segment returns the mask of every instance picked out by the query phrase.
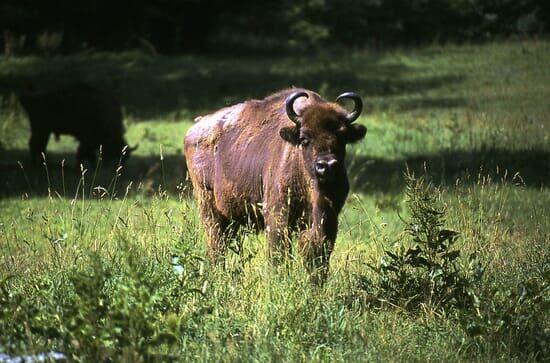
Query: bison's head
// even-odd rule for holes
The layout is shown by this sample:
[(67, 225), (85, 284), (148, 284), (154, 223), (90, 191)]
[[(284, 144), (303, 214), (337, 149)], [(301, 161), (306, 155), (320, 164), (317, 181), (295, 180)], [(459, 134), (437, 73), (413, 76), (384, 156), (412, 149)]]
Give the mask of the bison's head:
[(367, 130), (365, 126), (353, 123), (359, 116), (362, 110), (362, 100), (356, 93), (346, 92), (337, 97), (336, 102), (345, 99), (351, 99), (354, 103), (354, 110), (349, 112), (337, 104), (324, 102), (320, 103), (313, 103), (304, 107), (298, 116), (295, 110), (294, 103), (299, 97), (309, 97), (305, 91), (297, 91), (287, 98), (285, 103), (287, 116), (294, 122), (295, 126), (285, 127), (280, 130), (280, 135), (284, 140), (293, 144), (301, 149), (306, 167), (310, 175), (316, 179), (321, 186), (333, 183), (340, 176), (344, 174), (345, 148), (346, 144), (356, 142), (364, 138)]

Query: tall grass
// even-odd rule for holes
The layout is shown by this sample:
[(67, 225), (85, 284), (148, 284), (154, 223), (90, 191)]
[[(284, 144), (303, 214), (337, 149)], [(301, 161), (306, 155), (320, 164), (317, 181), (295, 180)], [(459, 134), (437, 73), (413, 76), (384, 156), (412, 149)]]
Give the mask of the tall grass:
[[(454, 187), (433, 195), (450, 210), (448, 221), (460, 234), (455, 247), (465, 254), (476, 253), (486, 270), (481, 292), (491, 295), (478, 297), (480, 303), (465, 310), (424, 310), (412, 312), (398, 301), (380, 307), (362, 276), (381, 277), (385, 272), (372, 273), (370, 265), (378, 263), (388, 249), (405, 239), (404, 230), (408, 227), (388, 213), (369, 212), (365, 197), (355, 195), (353, 204), (362, 210), (360, 237), (354, 239), (354, 215), (347, 211), (342, 218), (343, 232), (333, 258), (331, 277), (322, 289), (311, 285), (299, 257), (274, 270), (266, 260), (265, 237), (247, 236), (241, 255), (230, 253), (226, 269), (213, 268), (205, 259), (204, 240), (193, 202), (183, 196), (175, 200), (164, 195), (144, 198), (52, 198), (5, 202), (2, 220), (3, 255), (2, 262), (2, 331), (0, 343), (4, 350), (14, 354), (55, 350), (65, 352), (73, 360), (213, 360), (269, 359), (296, 360), (418, 360), (427, 356), (430, 360), (497, 359), (540, 359), (546, 353), (540, 343), (526, 349), (522, 339), (543, 339), (548, 329), (544, 319), (548, 302), (548, 253), (536, 254), (537, 249), (548, 245), (548, 237), (540, 230), (530, 238), (543, 238), (539, 245), (525, 246), (528, 251), (510, 253), (503, 260), (498, 241), (522, 242), (509, 233), (505, 214), (510, 212), (509, 202), (532, 198), (528, 190), (510, 193), (511, 186), (483, 180), (455, 194)], [(543, 325), (532, 331), (519, 331), (533, 320)], [(379, 293), (391, 293), (397, 287), (385, 286)], [(481, 212), (477, 218), (464, 217), (473, 210)], [(507, 325), (518, 329), (516, 334), (504, 329)], [(520, 295), (526, 285), (533, 290)], [(408, 208), (404, 205), (402, 215), (408, 216)]]

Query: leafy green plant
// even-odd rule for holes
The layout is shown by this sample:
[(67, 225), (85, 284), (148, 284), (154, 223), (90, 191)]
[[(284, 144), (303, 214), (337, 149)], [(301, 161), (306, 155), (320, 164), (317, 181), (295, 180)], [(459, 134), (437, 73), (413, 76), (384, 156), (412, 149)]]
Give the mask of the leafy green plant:
[(459, 311), (460, 322), (466, 332), (478, 343), (487, 342), (508, 345), (511, 350), (529, 354), (539, 360), (545, 360), (550, 354), (550, 349), (548, 345), (550, 338), (550, 326), (548, 319), (550, 308), (550, 264), (547, 259), (541, 271), (533, 272), (526, 277), (522, 279), (514, 286), (510, 286), (501, 282), (485, 282), (480, 289), (472, 293), (475, 303), (471, 309)]
[(0, 329), (0, 347), (13, 354), (25, 354), (50, 350), (54, 348), (64, 353), (74, 361), (149, 361), (159, 359), (166, 361), (175, 360), (174, 355), (181, 347), (180, 337), (191, 334), (201, 316), (209, 312), (205, 300), (205, 274), (200, 261), (190, 256), (185, 256), (179, 261), (187, 268), (177, 273), (173, 271), (170, 264), (151, 264), (128, 251), (124, 260), (117, 264), (100, 256), (92, 256), (84, 267), (75, 268), (61, 275), (42, 278), (30, 284), (31, 288), (25, 292), (9, 286), (9, 280), (5, 279), (0, 286)]
[(410, 310), (416, 310), (421, 306), (434, 310), (440, 310), (452, 306), (464, 306), (472, 303), (469, 290), (482, 276), (483, 268), (476, 264), (475, 255), (471, 255), (468, 266), (470, 270), (466, 270), (460, 260), (461, 251), (455, 244), (460, 233), (444, 227), (446, 208), (438, 202), (439, 192), (423, 176), (416, 178), (409, 170), (405, 175), (407, 202), (411, 220), (405, 221), (405, 235), (401, 235), (403, 239), (394, 250), (385, 250), (378, 266), (370, 266), (375, 271), (378, 281), (374, 284), (369, 281), (367, 286), (377, 286), (379, 295), (378, 300)]
[(550, 265), (547, 251), (539, 257), (542, 266), (519, 278), (516, 285), (498, 278), (484, 276), (485, 269), (481, 264), (476, 253), (471, 253), (465, 263), (461, 258), (461, 249), (456, 243), (460, 233), (445, 227), (446, 208), (439, 200), (440, 193), (422, 176), (417, 178), (409, 172), (405, 175), (407, 202), (410, 218), (405, 224), (405, 233), (394, 249), (385, 251), (377, 266), (370, 266), (376, 274), (374, 279), (363, 275), (361, 281), (363, 289), (370, 293), (368, 302), (393, 306), (410, 312), (433, 311), (441, 313), (458, 322), (470, 339), (470, 344), (479, 346), (484, 344), (495, 345), (504, 344), (512, 351), (537, 359), (543, 359), (550, 353), (547, 342), (550, 338), (550, 328), (547, 317), (550, 310)]

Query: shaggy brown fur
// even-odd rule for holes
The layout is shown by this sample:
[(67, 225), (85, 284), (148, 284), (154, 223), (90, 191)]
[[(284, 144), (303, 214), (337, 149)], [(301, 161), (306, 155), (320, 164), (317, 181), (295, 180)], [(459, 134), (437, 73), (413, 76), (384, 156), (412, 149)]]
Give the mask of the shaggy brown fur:
[(31, 133), (29, 144), (32, 162), (36, 163), (42, 159), (41, 153), (45, 153), (47, 144), (51, 133), (57, 136), (64, 134), (74, 136), (80, 143), (77, 153), (77, 159), (79, 163), (87, 161), (95, 165), (97, 156), (97, 152), (101, 144), (103, 158), (108, 161), (120, 158), (122, 150), (127, 144), (124, 138), (124, 129), (120, 103), (115, 97), (95, 87), (84, 84), (73, 84), (50, 90), (28, 90), (20, 94), (19, 99), (29, 118)]
[[(223, 256), (228, 240), (234, 237), (239, 226), (251, 224), (259, 229), (265, 227), (271, 255), (276, 260), (290, 252), (290, 239), (294, 231), (300, 233), (300, 247), (315, 281), (324, 281), (328, 271), (329, 260), (337, 234), (338, 215), (350, 189), (344, 165), (346, 144), (360, 140), (366, 135), (366, 127), (348, 122), (346, 118), (347, 112), (337, 104), (327, 102), (314, 92), (305, 90), (309, 97), (299, 97), (294, 104), (294, 109), (300, 116), (302, 121), (300, 127), (290, 121), (285, 110), (285, 99), (299, 89), (287, 89), (261, 100), (252, 100), (222, 109), (212, 114), (197, 118), (196, 123), (187, 133), (184, 141), (186, 159), (196, 198), (208, 239), (208, 254), (215, 263)], [(324, 174), (325, 165), (330, 164), (330, 173)]]

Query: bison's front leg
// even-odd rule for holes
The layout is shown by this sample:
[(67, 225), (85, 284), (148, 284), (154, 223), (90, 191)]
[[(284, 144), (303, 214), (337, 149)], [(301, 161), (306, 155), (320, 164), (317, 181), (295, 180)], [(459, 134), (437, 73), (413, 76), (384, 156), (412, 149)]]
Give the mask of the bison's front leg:
[(42, 130), (35, 128), (31, 128), (31, 137), (29, 141), (30, 154), (33, 165), (37, 165), (42, 159), (42, 154), (46, 152), (46, 147), (49, 139), (50, 133), (49, 131)]
[(97, 160), (96, 153), (96, 148), (93, 146), (84, 142), (80, 142), (77, 152), (77, 159), (78, 165), (83, 165), (87, 160), (90, 164), (90, 167), (95, 167), (96, 165)]
[(337, 234), (338, 218), (338, 213), (334, 210), (330, 204), (320, 203), (315, 203), (313, 206), (311, 228), (300, 235), (300, 248), (306, 262), (306, 266), (310, 272), (312, 280), (316, 283), (323, 283), (326, 279), (329, 269), (330, 256), (333, 250)]
[(278, 265), (282, 260), (290, 255), (291, 251), (290, 235), (288, 221), (288, 208), (285, 206), (272, 208), (270, 211), (264, 212), (264, 216), (266, 225), (266, 235), (269, 246), (269, 256), (274, 265)]

